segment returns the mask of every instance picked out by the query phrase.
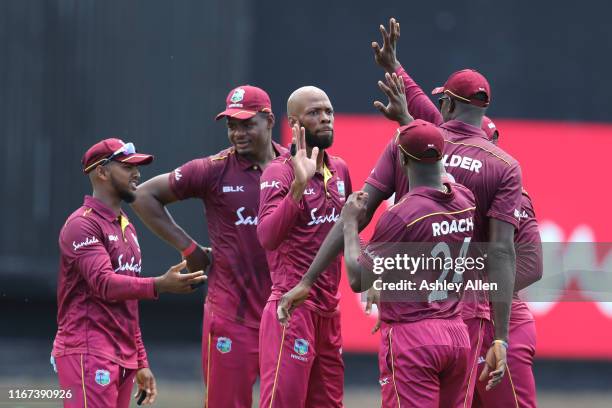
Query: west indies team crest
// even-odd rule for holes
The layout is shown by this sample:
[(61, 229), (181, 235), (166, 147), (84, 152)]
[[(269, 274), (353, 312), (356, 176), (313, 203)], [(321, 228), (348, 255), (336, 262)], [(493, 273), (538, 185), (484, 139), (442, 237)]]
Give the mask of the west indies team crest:
[(344, 197), (345, 197), (345, 185), (343, 180), (338, 180), (337, 182), (337, 186), (339, 194)]
[(218, 351), (224, 354), (230, 352), (231, 350), (232, 342), (230, 338), (224, 337), (219, 337), (217, 341), (216, 347)]
[(294, 350), (298, 355), (302, 355), (302, 356), (308, 353), (309, 345), (308, 341), (304, 339), (296, 339), (294, 343)]
[(245, 92), (245, 90), (241, 88), (236, 88), (238, 89), (235, 89), (230, 99), (231, 102), (233, 103), (237, 103), (243, 100)]
[(110, 382), (110, 372), (107, 370), (99, 370), (101, 369), (95, 371), (95, 382), (100, 385), (102, 386), (106, 386), (111, 383)]

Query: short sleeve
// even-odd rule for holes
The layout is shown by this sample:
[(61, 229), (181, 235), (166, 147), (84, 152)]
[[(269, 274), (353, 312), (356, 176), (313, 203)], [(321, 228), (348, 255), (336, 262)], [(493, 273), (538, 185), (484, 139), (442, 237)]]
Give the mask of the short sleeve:
[(200, 158), (188, 162), (169, 173), (169, 181), (170, 187), (178, 199), (182, 200), (190, 198), (204, 198), (209, 190), (209, 185), (211, 178), (212, 167), (210, 158)]
[(389, 256), (396, 248), (392, 245), (385, 245), (392, 243), (399, 243), (403, 241), (407, 230), (405, 222), (397, 215), (387, 210), (382, 215), (378, 221), (371, 239), (365, 248), (358, 260), (361, 265), (365, 267), (372, 267), (375, 258)]
[(505, 168), (501, 179), (492, 202), (487, 213), (488, 217), (497, 219), (512, 224), (516, 229), (519, 225), (522, 196), (522, 176), (520, 166), (516, 163)]
[(389, 197), (396, 191), (395, 180), (395, 169), (397, 157), (397, 148), (395, 144), (395, 135), (387, 145), (385, 149), (365, 182), (385, 194), (385, 198)]

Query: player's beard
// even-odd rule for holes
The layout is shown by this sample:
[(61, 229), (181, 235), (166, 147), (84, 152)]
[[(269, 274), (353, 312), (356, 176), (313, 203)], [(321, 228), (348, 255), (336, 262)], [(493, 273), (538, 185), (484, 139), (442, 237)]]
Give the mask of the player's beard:
[(308, 129), (305, 129), (305, 141), (308, 147), (317, 147), (321, 150), (326, 149), (332, 146), (333, 142), (333, 131), (330, 132), (329, 135), (322, 136), (311, 133)]
[(135, 201), (136, 200), (136, 196), (133, 192), (123, 190), (125, 191), (119, 191), (119, 196), (121, 199), (123, 201), (129, 204)]
[(111, 176), (111, 184), (113, 188), (114, 188), (118, 195), (121, 200), (129, 204), (135, 201), (136, 197), (136, 195), (130, 189), (129, 191), (129, 186), (127, 189), (120, 186), (120, 185), (112, 175)]

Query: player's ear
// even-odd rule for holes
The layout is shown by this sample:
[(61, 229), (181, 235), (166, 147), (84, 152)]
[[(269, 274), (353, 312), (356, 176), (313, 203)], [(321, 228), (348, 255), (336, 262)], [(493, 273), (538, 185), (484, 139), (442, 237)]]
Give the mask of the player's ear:
[(100, 179), (101, 180), (108, 180), (109, 178), (109, 171), (108, 166), (105, 166), (99, 165), (92, 171), (95, 173), (96, 177)]
[(272, 129), (275, 123), (275, 117), (273, 113), (269, 113), (267, 116), (268, 125), (268, 129)]
[(404, 153), (400, 151), (400, 162), (402, 166), (406, 166), (407, 164), (407, 159)]
[(292, 127), (297, 124), (299, 125), (299, 121), (296, 117), (292, 116), (288, 116), (288, 119), (290, 127)]

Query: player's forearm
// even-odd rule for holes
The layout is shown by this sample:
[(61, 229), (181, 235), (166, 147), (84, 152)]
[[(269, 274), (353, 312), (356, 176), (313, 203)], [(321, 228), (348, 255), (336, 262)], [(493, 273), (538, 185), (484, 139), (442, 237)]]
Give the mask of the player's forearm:
[[(144, 278), (119, 274), (114, 270), (107, 252), (102, 247), (100, 249), (80, 256), (74, 260), (74, 267), (85, 281), (93, 294), (107, 301), (139, 300), (142, 299), (157, 299), (157, 293), (155, 289), (154, 278)], [(137, 273), (140, 273), (140, 264), (136, 265), (125, 264), (124, 267), (134, 268)]]
[(392, 74), (402, 67), (401, 63), (396, 59), (394, 59), (391, 63), (381, 67), (387, 72), (387, 73)]
[(90, 286), (98, 296), (105, 300), (110, 301), (139, 300), (150, 299), (155, 299), (157, 296), (155, 289), (154, 278), (142, 278), (123, 275), (112, 273), (103, 273), (99, 276), (91, 278)]
[(344, 245), (343, 222), (341, 218), (339, 218), (326, 237), (322, 244), (306, 274), (302, 277), (302, 281), (310, 285), (314, 284), (320, 275), (342, 251)]
[(293, 180), (289, 190), (289, 195), (293, 197), (293, 198), (296, 202), (300, 202), (303, 196), (305, 190), (307, 186), (307, 183), (303, 183), (296, 181), (298, 180)]
[(434, 124), (439, 125), (443, 123), (442, 117), (437, 107), (433, 104), (428, 96), (424, 93), (422, 89), (408, 74), (400, 64), (394, 72), (403, 79), (404, 84), (409, 113), (416, 119), (420, 119), (425, 120)]
[[(322, 244), (306, 274), (302, 277), (302, 281), (310, 285), (314, 284), (320, 275), (342, 251), (344, 247), (344, 222), (342, 218), (339, 218), (326, 237)], [(375, 202), (372, 210), (368, 210), (364, 218), (359, 226), (359, 231), (363, 230), (370, 222), (374, 212), (380, 202)], [(345, 264), (346, 262), (346, 253), (345, 255)]]
[(272, 204), (264, 204), (263, 211), (261, 210), (258, 218), (257, 233), (258, 239), (263, 248), (270, 250), (275, 250), (286, 238), (289, 232), (297, 220), (297, 218), (303, 208), (301, 202), (297, 202), (289, 192), (288, 194), (281, 199), (278, 205)]
[(343, 227), (344, 243), (344, 252), (345, 264), (349, 282), (352, 290), (357, 293), (366, 291), (372, 286), (377, 277), (371, 268), (364, 267), (358, 260), (362, 255), (362, 250), (359, 238), (359, 229), (356, 220), (350, 220), (345, 222)]
[(358, 261), (361, 251), (358, 233), (358, 225), (356, 220), (343, 221), (344, 255), (345, 264), (349, 282), (351, 289), (355, 292), (359, 292), (363, 291), (362, 286), (361, 266)]
[(193, 240), (174, 220), (165, 206), (152, 195), (139, 194), (137, 200), (131, 205), (138, 216), (148, 228), (164, 241), (179, 251), (182, 251), (188, 247)]
[(508, 340), (508, 328), (515, 277), (516, 258), (513, 242), (491, 242), (488, 246), (488, 266), (490, 283), (496, 284), (490, 292), (492, 305), (494, 310), (495, 336), (496, 339)]

